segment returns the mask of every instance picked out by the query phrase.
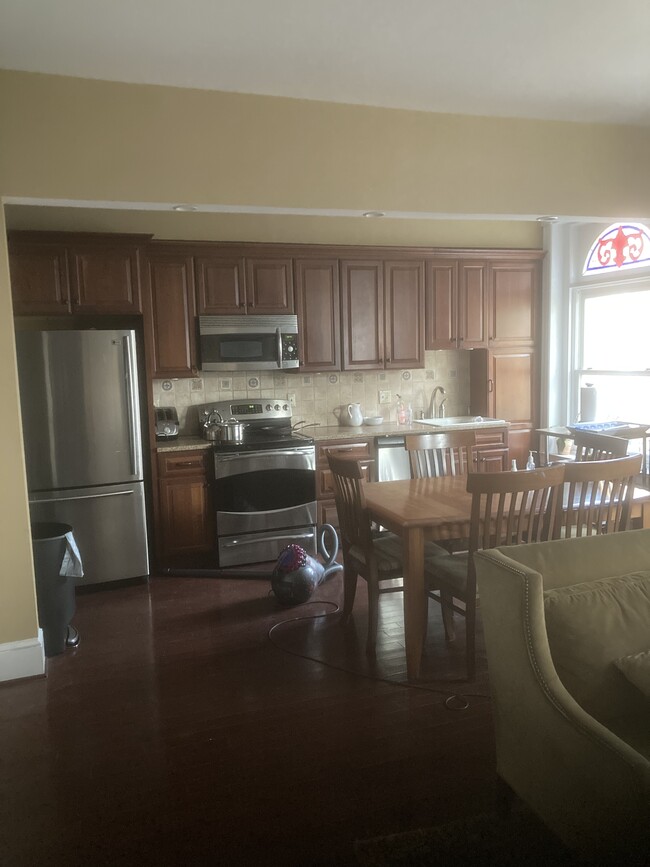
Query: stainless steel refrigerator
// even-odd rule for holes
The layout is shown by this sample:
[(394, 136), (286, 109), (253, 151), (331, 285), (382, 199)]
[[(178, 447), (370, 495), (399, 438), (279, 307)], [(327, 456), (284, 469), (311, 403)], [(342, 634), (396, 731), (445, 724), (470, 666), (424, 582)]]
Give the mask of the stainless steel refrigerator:
[(84, 575), (79, 584), (95, 584), (149, 574), (140, 417), (140, 407), (135, 332), (130, 330), (52, 330), (48, 331), (19, 331), (16, 335), (20, 390), (31, 521), (59, 521), (71, 525), (83, 561)]

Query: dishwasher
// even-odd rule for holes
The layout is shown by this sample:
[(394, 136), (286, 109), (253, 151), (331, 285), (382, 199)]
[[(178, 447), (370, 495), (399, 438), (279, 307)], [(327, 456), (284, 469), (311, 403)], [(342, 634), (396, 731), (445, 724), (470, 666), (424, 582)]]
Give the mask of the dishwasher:
[(377, 481), (391, 481), (411, 478), (409, 458), (405, 445), (405, 437), (398, 435), (388, 435), (376, 437), (377, 463)]

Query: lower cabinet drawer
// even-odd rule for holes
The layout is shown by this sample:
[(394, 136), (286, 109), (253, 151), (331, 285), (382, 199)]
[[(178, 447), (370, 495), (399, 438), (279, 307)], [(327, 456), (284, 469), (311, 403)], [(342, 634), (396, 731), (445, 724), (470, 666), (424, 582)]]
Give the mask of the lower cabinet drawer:
[(172, 477), (180, 475), (208, 474), (213, 460), (213, 453), (211, 449), (203, 450), (171, 452), (158, 452), (158, 471), (160, 477)]

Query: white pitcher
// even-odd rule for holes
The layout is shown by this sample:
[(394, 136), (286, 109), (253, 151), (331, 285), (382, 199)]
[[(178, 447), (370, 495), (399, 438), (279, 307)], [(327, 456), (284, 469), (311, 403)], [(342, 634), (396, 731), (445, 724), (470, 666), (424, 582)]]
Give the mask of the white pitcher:
[(347, 406), (347, 416), (349, 420), (348, 423), (351, 426), (361, 426), (363, 422), (363, 415), (360, 403), (354, 403)]

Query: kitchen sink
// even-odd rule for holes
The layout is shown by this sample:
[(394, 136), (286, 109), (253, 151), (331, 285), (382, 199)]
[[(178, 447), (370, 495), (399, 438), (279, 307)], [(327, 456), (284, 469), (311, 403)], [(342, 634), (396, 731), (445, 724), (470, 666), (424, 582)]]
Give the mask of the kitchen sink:
[(507, 422), (503, 420), (489, 417), (469, 416), (462, 416), (435, 418), (425, 418), (416, 420), (418, 423), (428, 425), (432, 427), (441, 428), (453, 427), (457, 428), (462, 427), (472, 428), (477, 427), (484, 427), (503, 425)]

